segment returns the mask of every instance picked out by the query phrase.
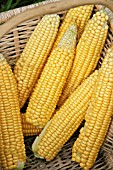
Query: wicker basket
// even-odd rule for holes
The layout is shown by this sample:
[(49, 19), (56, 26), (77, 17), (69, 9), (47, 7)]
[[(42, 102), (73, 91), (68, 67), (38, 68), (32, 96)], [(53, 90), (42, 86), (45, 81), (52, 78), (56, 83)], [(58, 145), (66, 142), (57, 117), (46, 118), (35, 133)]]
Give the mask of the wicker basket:
[[(0, 26), (0, 52), (3, 53), (11, 67), (13, 68), (21, 53), (22, 52), (29, 37), (33, 31), (37, 23), (38, 23), (44, 14), (48, 13), (55, 13), (59, 14), (61, 18), (61, 23), (66, 13), (66, 10), (77, 5), (80, 3), (79, 5), (86, 4), (90, 4), (94, 1), (91, 1), (87, 0), (87, 2), (84, 0), (84, 3), (73, 0), (68, 3), (70, 1), (66, 0), (53, 3), (54, 0), (49, 0), (49, 1), (34, 5), (32, 5), (22, 8), (20, 8), (3, 13), (0, 14), (0, 23), (1, 23), (5, 22), (6, 23)], [(31, 170), (35, 169), (40, 170), (81, 170), (80, 166), (76, 163), (71, 161), (71, 149), (74, 142), (77, 137), (79, 131), (72, 136), (72, 137), (65, 145), (60, 152), (53, 161), (49, 162), (35, 158), (31, 150), (31, 146), (33, 141), (34, 141), (35, 137), (26, 137), (25, 140), (27, 156), (27, 162), (25, 166), (25, 170)], [(113, 170), (113, 119), (112, 119), (110, 127), (104, 143), (101, 149), (96, 162), (92, 170)], [(113, 43), (113, 29), (112, 25), (113, 21), (113, 14), (110, 10), (110, 19), (109, 23), (110, 27), (105, 45), (101, 55), (101, 59), (99, 60), (98, 67), (100, 66), (103, 59), (109, 46)], [(113, 1), (93, 0), (98, 4), (102, 4), (110, 7), (111, 4), (111, 8), (113, 8)], [(96, 4), (94, 11), (94, 12), (99, 9), (104, 7)], [(8, 20), (11, 16), (15, 16), (12, 19)], [(106, 8), (106, 11), (109, 12), (108, 8)], [(20, 13), (22, 14), (17, 14)]]

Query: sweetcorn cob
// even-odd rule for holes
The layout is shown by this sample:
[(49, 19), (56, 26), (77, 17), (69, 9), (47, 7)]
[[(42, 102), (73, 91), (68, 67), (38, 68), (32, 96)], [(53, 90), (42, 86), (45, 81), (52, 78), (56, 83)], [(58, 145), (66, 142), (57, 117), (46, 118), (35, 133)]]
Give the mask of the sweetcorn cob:
[(18, 98), (17, 85), (10, 67), (5, 59), (1, 53), (0, 55), (0, 137), (0, 158), (1, 166), (2, 166), (4, 170), (11, 170), (14, 168), (22, 169), (26, 160), (25, 148), (23, 135), (22, 130), (21, 119), (20, 115)]
[(59, 110), (60, 111), (56, 111), (56, 113), (45, 127), (40, 135), (35, 140), (32, 146), (32, 149), (36, 157), (44, 158), (48, 161), (52, 160), (57, 154), (61, 149), (63, 146), (73, 134), (77, 129), (80, 125), (83, 120), (84, 120), (86, 111), (88, 107), (89, 101), (91, 97), (96, 80), (98, 75), (98, 71), (96, 71), (78, 87), (65, 102)]
[(60, 96), (70, 70), (73, 61), (75, 49), (76, 35), (76, 25), (74, 24), (71, 26), (70, 26), (59, 43), (57, 48), (54, 49), (49, 57), (47, 62), (43, 70), (39, 80), (35, 87), (33, 92), (31, 95), (30, 100), (26, 113), (26, 121), (36, 126), (43, 128), (50, 119), (55, 109), (57, 103)]
[(39, 133), (43, 130), (40, 128), (35, 128), (37, 127), (30, 124), (27, 122), (26, 121), (25, 114), (21, 114), (22, 128), (24, 136), (30, 136), (39, 135)]
[(62, 25), (61, 25), (57, 35), (56, 41), (55, 42), (53, 48), (57, 47), (58, 44), (66, 31), (72, 23), (76, 22), (77, 28), (77, 33), (78, 39), (79, 39), (83, 31), (85, 26), (89, 19), (91, 15), (94, 5), (84, 5), (86, 6), (82, 6), (70, 9), (67, 13), (67, 14), (63, 21)]
[(92, 19), (89, 20), (88, 23), (85, 28), (84, 32), (81, 37), (78, 44), (76, 49), (76, 53), (72, 69), (71, 70), (69, 76), (65, 85), (61, 96), (59, 100), (58, 105), (60, 107), (66, 99), (67, 98), (68, 98), (72, 91), (77, 88), (80, 83), (91, 74), (91, 73), (95, 68), (97, 64), (100, 57), (100, 54), (104, 45), (106, 38), (108, 30), (108, 26), (107, 24), (108, 16), (102, 11), (100, 11), (93, 15)]
[(17, 81), (17, 83), (19, 98), (20, 108), (22, 108), (30, 94), (40, 74), (48, 56), (54, 41), (57, 33), (60, 19), (58, 15), (54, 14), (52, 15), (48, 15), (44, 16), (40, 22), (39, 22), (34, 31), (30, 37), (20, 57), (17, 62), (15, 67), (14, 70), (15, 77)]
[(94, 91), (92, 95), (91, 102), (87, 111), (87, 113), (85, 117), (85, 122), (86, 120), (84, 127), (80, 130), (80, 134), (76, 141), (75, 142), (72, 151), (72, 160), (80, 163), (80, 166), (85, 170), (89, 170), (93, 165), (97, 157), (100, 148), (103, 142), (109, 126), (111, 119), (113, 107), (113, 45), (108, 51), (100, 69), (99, 74)]

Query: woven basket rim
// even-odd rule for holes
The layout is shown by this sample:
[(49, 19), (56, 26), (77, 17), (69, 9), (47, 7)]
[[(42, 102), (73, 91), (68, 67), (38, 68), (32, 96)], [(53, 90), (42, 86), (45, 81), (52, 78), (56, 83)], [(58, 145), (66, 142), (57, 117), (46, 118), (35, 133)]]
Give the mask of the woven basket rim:
[(9, 19), (14, 16), (20, 13), (29, 9), (32, 9), (38, 6), (48, 4), (52, 2), (60, 1), (58, 0), (42, 0), (44, 1), (40, 2), (37, 3), (24, 6), (13, 9), (7, 10), (9, 11), (1, 12), (0, 13), (0, 24), (4, 23)]
[[(29, 19), (33, 18), (37, 16), (43, 16), (41, 15), (56, 13), (67, 10), (74, 7), (82, 5), (90, 5), (94, 3), (95, 5), (100, 4), (98, 5), (102, 4), (105, 5), (106, 9), (108, 6), (112, 11), (113, 9), (113, 1), (109, 0), (108, 1), (104, 0), (94, 0), (96, 1), (85, 0), (81, 2), (79, 1), (80, 2), (73, 0), (69, 2), (71, 3), (68, 3), (68, 0), (65, 0), (65, 3), (64, 0), (52, 0), (52, 2), (48, 1), (44, 1), (45, 3), (46, 4), (39, 5), (36, 7), (32, 6), (35, 8), (33, 10), (29, 9), (29, 11), (24, 11), (14, 17), (7, 22), (5, 24), (1, 25), (0, 29), (1, 33), (0, 38), (1, 38), (6, 34), (13, 28), (15, 27), (22, 22), (23, 22)], [(113, 30), (113, 13), (111, 10), (110, 19), (110, 25), (112, 32)], [(24, 9), (27, 9), (27, 5), (26, 8)]]

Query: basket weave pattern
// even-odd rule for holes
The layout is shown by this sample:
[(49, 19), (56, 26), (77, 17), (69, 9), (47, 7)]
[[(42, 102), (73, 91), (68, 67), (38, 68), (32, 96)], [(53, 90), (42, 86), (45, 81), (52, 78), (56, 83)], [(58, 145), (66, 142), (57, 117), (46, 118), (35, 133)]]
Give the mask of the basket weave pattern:
[[(49, 162), (35, 158), (31, 150), (31, 146), (35, 138), (36, 137), (26, 137), (25, 140), (27, 155), (27, 162), (25, 166), (26, 170), (54, 170), (81, 170), (80, 166), (76, 163), (71, 161), (72, 151), (72, 146), (74, 142), (77, 137), (78, 132), (76, 132), (73, 136), (65, 145), (57, 156), (53, 161)], [(39, 16), (32, 19), (26, 21), (20, 24), (15, 28), (14, 28), (0, 40), (0, 52), (3, 53), (8, 62), (11, 66), (13, 70), (13, 68), (20, 55), (24, 48), (27, 41), (34, 29), (37, 24), (43, 16)], [(112, 170), (113, 168), (113, 118), (109, 129), (109, 130), (102, 148), (101, 149), (99, 155), (95, 164), (92, 170)], [(101, 59), (100, 59), (97, 67), (101, 67), (100, 66), (108, 48), (111, 44), (113, 44), (113, 31), (110, 27), (107, 39), (103, 50), (101, 54)], [(0, 14), (0, 22), (6, 22), (9, 17), (5, 17), (8, 16), (4, 13), (3, 12), (1, 16)], [(66, 11), (61, 11), (59, 14), (61, 18), (61, 23), (64, 18)], [(9, 11), (11, 12), (11, 13), (10, 17), (16, 14), (17, 13)], [(38, 5), (38, 4), (37, 5), (33, 5), (29, 7), (33, 8)], [(28, 9), (28, 7), (24, 7), (24, 11)], [(48, 2), (50, 3), (52, 1), (51, 0)], [(97, 9), (98, 8), (94, 9), (97, 10)], [(19, 11), (19, 10), (20, 9), (16, 10)], [(5, 18), (4, 20), (2, 19)]]
[(45, 1), (34, 4), (33, 4), (26, 6), (22, 7), (7, 11), (8, 12), (1, 12), (0, 15), (0, 24), (5, 22), (12, 17), (20, 13), (29, 9), (32, 9), (38, 6), (50, 3), (54, 1), (60, 1), (58, 0), (45, 0)]

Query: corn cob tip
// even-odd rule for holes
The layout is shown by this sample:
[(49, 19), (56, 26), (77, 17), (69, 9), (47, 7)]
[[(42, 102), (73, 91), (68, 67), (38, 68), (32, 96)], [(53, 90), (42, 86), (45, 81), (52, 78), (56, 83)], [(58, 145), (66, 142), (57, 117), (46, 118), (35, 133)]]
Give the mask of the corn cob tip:
[[(106, 13), (105, 9), (103, 9), (99, 11), (94, 14), (93, 16), (97, 16), (99, 17), (102, 16), (100, 17), (105, 17), (105, 19), (107, 22), (109, 18), (107, 12)], [(102, 18), (99, 19), (101, 20)]]
[(42, 20), (49, 19), (51, 20), (49, 21), (53, 21), (53, 19), (54, 17), (56, 21), (56, 18), (59, 22), (60, 20), (60, 16), (56, 14), (47, 14), (49, 15), (45, 15), (42, 19)]
[(17, 170), (23, 170), (24, 168), (24, 162), (18, 162), (18, 164), (16, 168), (14, 169)]
[(58, 45), (58, 47), (60, 47), (64, 46), (68, 48), (71, 48), (72, 46), (75, 47), (76, 43), (76, 38), (77, 32), (76, 23), (74, 23), (74, 24), (69, 27), (69, 28), (65, 33), (63, 37), (60, 41)]
[(106, 20), (108, 20), (109, 19), (108, 14), (105, 9), (106, 8), (104, 8), (100, 10), (100, 12), (105, 14), (106, 16)]
[(5, 60), (5, 59), (2, 53), (0, 53), (0, 60)]
[(48, 122), (42, 131), (39, 136), (38, 135), (32, 145), (32, 150), (34, 154), (35, 157), (42, 159), (44, 159), (44, 158), (40, 156), (37, 152), (38, 148), (38, 145), (44, 135), (46, 131), (46, 130), (50, 124), (51, 122), (51, 120), (49, 121)]

